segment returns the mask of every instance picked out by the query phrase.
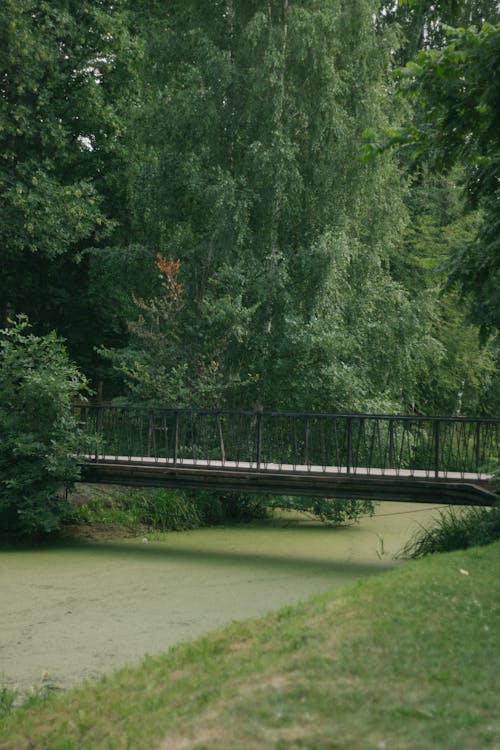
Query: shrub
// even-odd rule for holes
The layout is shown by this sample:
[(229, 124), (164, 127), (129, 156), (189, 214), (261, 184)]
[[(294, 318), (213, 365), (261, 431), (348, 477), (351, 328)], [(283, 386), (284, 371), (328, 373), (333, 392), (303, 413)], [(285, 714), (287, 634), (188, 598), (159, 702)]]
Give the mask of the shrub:
[(125, 527), (132, 531), (141, 532), (145, 529), (160, 531), (177, 531), (197, 528), (203, 525), (203, 520), (193, 499), (183, 493), (165, 489), (153, 490), (110, 490), (99, 492), (81, 504), (73, 505), (64, 517), (64, 524), (102, 524)]
[(367, 515), (372, 516), (375, 509), (375, 502), (368, 500), (342, 499), (338, 498), (308, 497), (300, 496), (294, 497), (288, 496), (270, 498), (267, 505), (270, 507), (304, 512), (326, 524), (336, 526), (357, 522), (363, 516)]
[(192, 494), (192, 499), (199, 511), (201, 517), (206, 525), (235, 522), (244, 522), (267, 517), (272, 510), (295, 510), (309, 515), (325, 524), (336, 526), (357, 522), (362, 516), (374, 514), (375, 502), (368, 500), (358, 500), (305, 497), (253, 495), (230, 493), (221, 493), (201, 492)]
[(32, 334), (26, 316), (20, 316), (6, 329), (0, 331), (0, 524), (4, 530), (30, 534), (47, 533), (57, 529), (67, 505), (64, 492), (78, 477), (78, 453), (84, 450), (84, 443), (71, 409), (71, 400), (86, 390), (86, 380), (69, 360), (62, 341), (53, 333), (47, 336), (39, 337)]
[(374, 503), (370, 501), (334, 500), (321, 498), (273, 497), (232, 493), (216, 493), (208, 491), (183, 491), (166, 489), (150, 490), (123, 490), (107, 490), (89, 498), (84, 503), (73, 505), (63, 520), (68, 524), (105, 524), (123, 526), (140, 533), (146, 529), (158, 531), (178, 531), (208, 526), (246, 522), (267, 517), (272, 509), (297, 510), (307, 513), (330, 525), (340, 525), (358, 520), (363, 515), (373, 515)]
[(207, 523), (222, 523), (247, 522), (257, 519), (265, 518), (268, 514), (268, 500), (265, 496), (244, 494), (228, 492), (222, 493), (207, 493), (199, 493), (199, 496), (194, 499), (199, 508), (203, 508), (203, 513)]
[(157, 490), (149, 493), (131, 493), (126, 502), (134, 508), (139, 522), (149, 528), (159, 531), (166, 531), (170, 530), (177, 531), (197, 528), (203, 524), (195, 504), (191, 499), (182, 493), (177, 493), (166, 490)]
[(265, 515), (265, 511), (262, 507), (262, 498), (232, 495), (227, 493), (218, 494), (210, 492), (189, 492), (166, 489), (150, 490), (110, 490), (98, 492), (83, 503), (72, 505), (64, 515), (64, 524), (104, 524), (124, 526), (133, 531), (142, 531), (146, 529), (158, 531), (177, 531), (222, 524), (237, 521), (246, 521)]

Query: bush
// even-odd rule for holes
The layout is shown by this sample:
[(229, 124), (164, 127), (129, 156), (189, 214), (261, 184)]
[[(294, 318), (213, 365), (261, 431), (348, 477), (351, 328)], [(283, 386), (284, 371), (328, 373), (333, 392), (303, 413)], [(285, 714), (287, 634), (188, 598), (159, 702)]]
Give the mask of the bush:
[(209, 492), (192, 493), (192, 498), (206, 524), (211, 525), (230, 523), (248, 522), (257, 519), (261, 519), (267, 517), (267, 506), (268, 502), (266, 497), (230, 492), (221, 493)]
[(74, 505), (64, 514), (64, 523), (71, 525), (80, 524), (104, 524), (125, 527), (132, 531), (141, 532), (145, 529), (159, 531), (178, 531), (248, 520), (265, 515), (265, 511), (261, 506), (262, 498), (257, 498), (207, 492), (188, 492), (165, 489), (151, 490), (131, 490), (99, 491), (84, 502)]
[(78, 477), (78, 454), (84, 450), (84, 442), (71, 409), (71, 401), (86, 389), (86, 380), (69, 360), (62, 341), (53, 333), (43, 337), (38, 337), (29, 332), (30, 327), (26, 316), (20, 316), (6, 329), (0, 331), (0, 524), (4, 530), (28, 534), (46, 533), (56, 530), (67, 507), (64, 488), (69, 488)]
[(183, 493), (177, 493), (166, 490), (157, 490), (149, 493), (132, 493), (125, 502), (135, 509), (139, 523), (149, 528), (159, 531), (178, 531), (197, 528), (203, 525), (198, 510), (192, 500)]
[(304, 512), (328, 525), (338, 526), (358, 522), (361, 517), (367, 515), (372, 516), (375, 509), (375, 502), (368, 500), (363, 500), (332, 498), (296, 496), (271, 497), (267, 503), (269, 507), (287, 510), (293, 510)]
[(70, 525), (99, 525), (122, 526), (133, 532), (141, 533), (146, 530), (163, 531), (179, 531), (197, 528), (204, 525), (202, 516), (192, 498), (183, 493), (166, 489), (150, 490), (123, 490), (99, 491), (82, 503), (72, 505), (70, 510), (64, 515), (64, 523)]
[(209, 526), (246, 522), (268, 517), (271, 510), (294, 510), (305, 513), (329, 525), (337, 526), (358, 521), (362, 515), (373, 515), (375, 504), (371, 501), (348, 500), (316, 498), (250, 495), (234, 493), (216, 493), (208, 491), (184, 491), (161, 489), (157, 490), (107, 490), (87, 499), (84, 503), (72, 506), (63, 521), (68, 524), (106, 524), (125, 527), (132, 531), (141, 532), (146, 529), (160, 531), (177, 531)]
[(266, 518), (271, 510), (293, 510), (307, 514), (327, 525), (338, 526), (356, 522), (364, 515), (374, 515), (375, 503), (369, 500), (358, 500), (305, 497), (255, 495), (229, 493), (221, 493), (201, 492), (191, 494), (193, 502), (199, 510), (200, 516), (206, 525), (214, 525), (222, 523), (241, 522), (247, 522), (256, 519)]

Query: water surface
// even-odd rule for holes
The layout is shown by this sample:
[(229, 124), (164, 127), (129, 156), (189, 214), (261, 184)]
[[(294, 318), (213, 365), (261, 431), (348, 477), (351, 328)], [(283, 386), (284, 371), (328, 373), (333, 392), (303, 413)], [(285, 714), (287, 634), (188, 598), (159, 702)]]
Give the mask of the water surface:
[(417, 527), (436, 513), (435, 506), (391, 502), (378, 505), (376, 517), (361, 519), (361, 524), (336, 530), (313, 522), (282, 519), (263, 523), (165, 534), (161, 540), (128, 539), (119, 541), (79, 543), (48, 548), (0, 552), (0, 685), (27, 691), (42, 684), (42, 674), (48, 672), (51, 685), (64, 688), (92, 679), (121, 666), (138, 662), (146, 653), (153, 654), (167, 650), (171, 645), (204, 634), (235, 620), (262, 615), (282, 606), (300, 601), (315, 593), (342, 586), (358, 578), (380, 573), (402, 563), (392, 558)]

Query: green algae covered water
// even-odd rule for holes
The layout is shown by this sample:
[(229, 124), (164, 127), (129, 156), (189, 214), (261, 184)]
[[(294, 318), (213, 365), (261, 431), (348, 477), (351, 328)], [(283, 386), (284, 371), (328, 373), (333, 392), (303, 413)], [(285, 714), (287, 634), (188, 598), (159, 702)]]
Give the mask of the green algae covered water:
[(380, 573), (402, 563), (393, 557), (420, 523), (426, 523), (436, 512), (435, 506), (381, 502), (374, 518), (365, 518), (357, 525), (336, 530), (309, 521), (283, 518), (263, 523), (166, 534), (156, 540), (140, 538), (106, 542), (83, 542), (33, 550), (0, 551), (0, 688), (18, 689), (22, 694), (45, 683), (57, 688), (66, 688), (93, 679), (126, 664), (135, 664), (146, 654), (160, 653), (178, 642), (189, 640), (236, 620), (258, 616), (326, 590), (340, 587), (361, 577)]

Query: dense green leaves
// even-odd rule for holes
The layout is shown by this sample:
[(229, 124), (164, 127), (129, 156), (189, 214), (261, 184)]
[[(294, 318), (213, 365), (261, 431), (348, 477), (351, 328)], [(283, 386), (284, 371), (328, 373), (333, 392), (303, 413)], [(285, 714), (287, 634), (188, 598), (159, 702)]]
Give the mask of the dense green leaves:
[[(67, 338), (70, 354), (94, 381), (104, 380), (109, 392), (131, 402), (170, 406), (213, 406), (332, 411), (491, 413), (498, 409), (498, 341), (492, 336), (499, 323), (499, 86), (500, 32), (497, 3), (492, 0), (405, 0), (398, 3), (367, 0), (173, 0), (167, 3), (138, 0), (5, 0), (0, 7), (0, 315), (5, 322), (16, 313), (28, 313), (38, 336), (28, 333), (23, 322), (2, 332), (0, 516), (13, 528), (49, 530), (57, 525), (61, 501), (55, 489), (76, 476), (68, 404), (83, 382), (52, 330)], [(372, 133), (368, 150), (377, 159), (362, 159), (363, 133)]]
[[(119, 3), (103, 0), (99, 2), (83, 1), (6, 0), (0, 7), (0, 241), (2, 257), (2, 276), (0, 280), (0, 316), (4, 321), (13, 312), (29, 313), (37, 331), (46, 332), (55, 327), (71, 339), (71, 347), (82, 358), (82, 341), (72, 336), (72, 327), (79, 325), (79, 317), (86, 314), (87, 266), (83, 253), (87, 247), (101, 244), (112, 232), (121, 217), (124, 192), (121, 106), (129, 79), (126, 55), (132, 51)], [(74, 311), (70, 300), (79, 297), (79, 307)]]
[(112, 27), (104, 6), (96, 8), (94, 4), (47, 3), (28, 0), (13, 3), (7, 0), (0, 12), (2, 34), (0, 135), (2, 143), (1, 191), (4, 197), (1, 226), (8, 235), (2, 237), (2, 243), (13, 253), (25, 250), (43, 253), (50, 257), (65, 252), (74, 242), (100, 232), (105, 220), (88, 179), (89, 171), (85, 166), (116, 128), (112, 112), (107, 108), (101, 80), (111, 65), (105, 60), (114, 54), (113, 44), (104, 42)]
[(409, 153), (413, 162), (428, 164), (435, 171), (447, 171), (457, 164), (463, 167), (465, 193), (469, 208), (482, 208), (483, 217), (475, 238), (456, 250), (451, 266), (451, 279), (457, 282), (464, 293), (472, 298), (472, 319), (481, 326), (483, 334), (498, 330), (500, 303), (500, 249), (499, 238), (500, 196), (498, 181), (500, 161), (499, 110), (500, 94), (498, 70), (500, 65), (500, 25), (483, 24), (482, 28), (448, 29), (445, 47), (421, 51), (415, 60), (399, 71), (402, 92), (412, 105), (410, 123), (387, 132), (386, 143), (371, 146), (377, 151), (392, 144)]
[[(410, 0), (401, 3), (329, 0), (176, 0), (168, 2), (6, 0), (0, 9), (0, 177), (1, 315), (28, 312), (38, 334), (55, 329), (67, 339), (71, 354), (94, 381), (105, 379), (110, 392), (137, 401), (157, 404), (335, 410), (483, 411), (491, 400), (495, 353), (492, 345), (480, 352), (476, 328), (465, 323), (464, 304), (454, 291), (441, 296), (445, 268), (475, 300), (474, 315), (486, 332), (494, 326), (498, 307), (496, 158), (496, 78), (484, 78), (496, 63), (496, 27), (458, 31), (447, 39), (444, 24), (495, 21), (496, 5), (488, 0)], [(389, 137), (421, 161), (408, 184), (407, 163), (387, 150), (371, 162), (360, 158), (364, 131), (381, 132), (405, 119), (409, 126), (392, 129)], [(424, 165), (451, 168), (458, 160), (460, 168), (451, 176), (454, 210), (438, 209), (448, 188), (434, 191)], [(159, 253), (166, 263), (178, 263), (182, 300), (174, 306), (155, 263)], [(399, 78), (408, 95), (405, 103), (393, 95), (390, 67), (424, 49)], [(456, 183), (465, 173), (469, 202), (464, 209)]]
[(425, 295), (432, 334), (440, 343), (442, 355), (437, 367), (422, 370), (418, 382), (416, 402), (423, 413), (438, 413), (497, 414), (500, 408), (497, 365), (498, 349), (494, 337), (480, 345), (477, 327), (468, 322), (468, 307), (458, 290), (449, 288), (448, 277), (454, 257), (473, 241), (481, 221), (481, 212), (467, 210), (463, 189), (460, 184), (462, 173), (461, 168), (455, 168), (446, 176), (434, 174), (424, 167), (413, 178), (407, 198), (410, 219), (403, 235), (399, 251), (391, 256), (392, 275), (399, 280), (415, 299)]
[(494, 24), (500, 20), (500, 9), (497, 0), (397, 0), (386, 0), (382, 3), (381, 14), (383, 22), (396, 25), (401, 31), (401, 45), (394, 52), (397, 62), (404, 65), (415, 58), (420, 50), (433, 48), (440, 49), (444, 44), (447, 27), (468, 27), (473, 25), (479, 27), (486, 22)]
[(86, 389), (86, 381), (69, 360), (63, 344), (54, 334), (40, 338), (30, 333), (26, 319), (21, 318), (0, 332), (0, 524), (3, 530), (10, 530), (30, 534), (53, 531), (58, 528), (63, 513), (67, 507), (64, 492), (78, 477), (77, 453), (83, 449), (84, 439), (79, 433), (71, 409), (71, 401)]
[(267, 2), (220, 4), (208, 11), (200, 2), (176, 3), (158, 12), (147, 44), (142, 76), (144, 106), (135, 119), (138, 158), (133, 171), (132, 197), (135, 238), (166, 257), (180, 258), (185, 302), (172, 322), (160, 297), (140, 305), (141, 322), (132, 325), (136, 343), (118, 357), (135, 399), (147, 389), (168, 404), (173, 398), (173, 383), (178, 383), (177, 399), (191, 394), (191, 404), (207, 398), (207, 377), (211, 384), (212, 401), (241, 406), (338, 409), (405, 406), (413, 401), (416, 377), (440, 352), (427, 333), (425, 304), (411, 302), (403, 287), (392, 281), (386, 261), (397, 243), (404, 220), (400, 179), (390, 157), (368, 165), (359, 158), (363, 131), (369, 124), (386, 122), (388, 102), (385, 94), (388, 57), (394, 38), (372, 24), (376, 3), (360, 0), (349, 5), (330, 0), (320, 3)]

